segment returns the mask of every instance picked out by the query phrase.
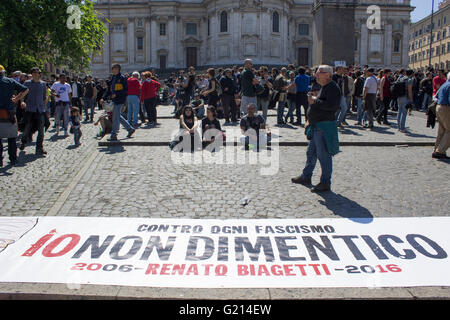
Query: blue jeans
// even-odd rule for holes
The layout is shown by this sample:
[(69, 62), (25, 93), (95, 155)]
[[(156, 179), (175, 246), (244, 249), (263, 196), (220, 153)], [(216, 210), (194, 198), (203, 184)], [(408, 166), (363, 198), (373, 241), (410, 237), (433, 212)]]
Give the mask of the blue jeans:
[(129, 122), (123, 117), (121, 110), (123, 108), (124, 104), (118, 104), (114, 103), (113, 116), (113, 122), (112, 126), (111, 137), (117, 137), (117, 135), (119, 128), (119, 124), (122, 124), (128, 132), (132, 131), (133, 129)]
[(84, 111), (86, 121), (88, 118), (88, 110), (90, 110), (90, 120), (93, 121), (94, 117), (95, 100), (93, 97), (92, 99), (88, 98), (84, 98)]
[(347, 110), (347, 105), (345, 96), (341, 96), (340, 106), (340, 110), (336, 113), (337, 124), (340, 125), (345, 119), (346, 114)]
[(267, 117), (268, 111), (269, 99), (257, 98), (257, 104), (258, 110), (261, 109), (262, 111), (262, 115), (265, 121), (267, 122)]
[(277, 124), (282, 124), (283, 122), (284, 111), (286, 104), (286, 102), (282, 102), (280, 101), (278, 102), (277, 113)]
[(426, 111), (428, 109), (428, 105), (432, 102), (431, 101), (432, 96), (426, 93), (424, 95), (422, 107), (422, 111)]
[(197, 118), (203, 118), (205, 114), (205, 109), (206, 108), (202, 107), (196, 110), (196, 114)]
[(74, 143), (75, 145), (79, 145), (80, 143), (80, 139), (82, 135), (81, 129), (79, 128), (74, 128)]
[(332, 157), (327, 148), (325, 137), (325, 133), (319, 128), (315, 128), (313, 132), (313, 136), (309, 143), (307, 151), (307, 158), (306, 165), (301, 176), (305, 179), (311, 179), (318, 158), (321, 166), (322, 173), (321, 177), (320, 182), (324, 184), (331, 185), (332, 167)]
[(410, 100), (405, 97), (402, 97), (398, 98), (398, 112), (397, 116), (398, 128), (400, 130), (405, 130), (406, 124), (407, 111), (406, 106), (407, 105), (410, 103)]
[(136, 127), (138, 123), (139, 112), (140, 104), (139, 99), (137, 95), (129, 95), (127, 98), (127, 119), (129, 123)]
[(61, 123), (60, 120), (62, 116), (63, 118), (63, 123), (62, 125), (65, 131), (67, 131), (69, 122), (69, 102), (61, 102), (56, 105), (55, 114), (55, 122), (57, 130), (61, 127)]
[(287, 102), (288, 107), (288, 112), (286, 116), (286, 119), (290, 118), (290, 121), (293, 122), (294, 122), (294, 111), (295, 111), (297, 106), (296, 101), (295, 99), (288, 99)]

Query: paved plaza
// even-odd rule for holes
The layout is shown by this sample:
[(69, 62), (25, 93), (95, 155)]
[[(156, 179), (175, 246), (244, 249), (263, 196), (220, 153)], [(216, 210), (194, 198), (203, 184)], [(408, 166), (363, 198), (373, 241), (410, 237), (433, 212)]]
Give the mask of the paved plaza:
[[(379, 126), (373, 131), (354, 126), (355, 120), (348, 119), (350, 126), (340, 132), (340, 141), (350, 143), (340, 148), (342, 152), (335, 157), (331, 192), (318, 195), (303, 186), (291, 183), (291, 178), (300, 174), (306, 160), (306, 147), (301, 145), (284, 146), (282, 142), (306, 142), (303, 127), (295, 126), (279, 129), (280, 146), (273, 146), (272, 155), (279, 154), (276, 173), (272, 175), (261, 175), (262, 164), (245, 163), (241, 164), (176, 163), (168, 146), (172, 134), (178, 127), (178, 120), (170, 118), (173, 106), (159, 106), (158, 111), (163, 118), (157, 128), (139, 128), (132, 139), (125, 139), (126, 132), (119, 132), (119, 144), (99, 146), (99, 140), (95, 137), (98, 128), (90, 124), (83, 124), (82, 146), (72, 148), (73, 137), (56, 137), (54, 132), (47, 132), (44, 145), (49, 154), (44, 158), (34, 156), (34, 143), (19, 154), (20, 165), (11, 168), (5, 158), (5, 168), (0, 168), (1, 216), (72, 216), (219, 219), (356, 218), (448, 216), (450, 195), (449, 162), (431, 159), (437, 129), (426, 128), (426, 116), (415, 111), (407, 120), (408, 134), (399, 133), (396, 128), (395, 113), (390, 116), (392, 127)], [(74, 291), (64, 285), (11, 284), (0, 284), (0, 297), (13, 298), (18, 294), (27, 297), (56, 297), (71, 296), (109, 298), (198, 298), (234, 299), (361, 298), (423, 298), (450, 297), (450, 288), (322, 289), (213, 289), (180, 289), (84, 286)], [(369, 142), (378, 141), (394, 142), (390, 147), (370, 146)], [(155, 145), (126, 145), (127, 141), (155, 142)], [(313, 183), (318, 183), (321, 166), (317, 165)], [(272, 109), (268, 121), (272, 128), (276, 118)], [(239, 146), (226, 146), (237, 152), (243, 148)], [(249, 203), (243, 207), (240, 200), (248, 197)], [(422, 142), (425, 146), (413, 146)]]

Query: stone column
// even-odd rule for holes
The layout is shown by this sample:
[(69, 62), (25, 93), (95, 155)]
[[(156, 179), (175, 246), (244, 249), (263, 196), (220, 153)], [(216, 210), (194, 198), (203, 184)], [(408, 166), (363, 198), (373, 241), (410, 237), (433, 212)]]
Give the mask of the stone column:
[(232, 34), (233, 44), (232, 42), (231, 55), (232, 59), (236, 62), (240, 62), (242, 54), (243, 46), (241, 39), (242, 34), (241, 29), (241, 14), (238, 8), (237, 10), (233, 10), (232, 15), (232, 20), (233, 22), (230, 30)]
[(110, 53), (112, 50), (110, 41), (111, 33), (113, 28), (112, 25), (109, 28), (108, 25), (110, 25), (106, 22), (104, 22), (106, 28), (108, 29), (109, 33), (105, 35), (105, 40), (103, 50), (103, 62), (106, 70), (107, 70), (108, 73), (111, 66), (110, 63), (111, 63), (110, 59)]
[(155, 18), (151, 18), (151, 43), (150, 47), (151, 51), (151, 55), (152, 67), (159, 68), (159, 62), (157, 54), (157, 40), (159, 36), (159, 25)]
[(391, 65), (392, 49), (392, 20), (389, 19), (385, 21), (385, 46), (384, 59), (384, 63), (386, 66)]
[(284, 14), (284, 10), (283, 9), (283, 14), (281, 15), (280, 20), (281, 42), (282, 46), (281, 44), (282, 51), (281, 49), (281, 57), (283, 62), (286, 63), (288, 58), (287, 57), (288, 53), (287, 52), (287, 26), (288, 20), (286, 14)]
[(147, 66), (148, 66), (152, 63), (151, 52), (151, 38), (152, 40), (151, 33), (151, 21), (149, 17), (145, 18), (145, 61)]
[(128, 26), (128, 62), (130, 65), (135, 63), (135, 50), (134, 44), (135, 42), (134, 37), (135, 39), (134, 30), (134, 18), (129, 18), (128, 21), (129, 21)]
[(408, 59), (409, 57), (408, 55), (409, 47), (409, 43), (408, 38), (410, 26), (410, 20), (408, 19), (404, 19), (402, 20), (403, 24), (403, 36), (402, 41), (403, 39), (402, 48), (402, 59), (401, 63), (403, 67), (407, 68), (409, 63)]
[(220, 14), (217, 10), (211, 17), (211, 23), (210, 28), (212, 37), (211, 38), (211, 44), (212, 44), (210, 48), (211, 60), (213, 63), (218, 60), (217, 59), (217, 49), (216, 51), (217, 35), (220, 30), (220, 22), (218, 15)]
[(174, 67), (177, 63), (177, 43), (178, 39), (177, 32), (177, 17), (173, 16), (169, 17), (169, 21), (167, 22), (167, 26), (168, 48), (168, 67)]
[(365, 20), (362, 20), (361, 25), (361, 30), (360, 57), (360, 65), (364, 65), (367, 64), (368, 52), (368, 29)]

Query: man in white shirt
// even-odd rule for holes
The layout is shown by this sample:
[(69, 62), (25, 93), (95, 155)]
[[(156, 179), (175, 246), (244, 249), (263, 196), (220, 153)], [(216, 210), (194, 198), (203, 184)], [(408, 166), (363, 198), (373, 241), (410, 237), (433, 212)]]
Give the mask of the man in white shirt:
[(59, 76), (59, 81), (54, 83), (51, 88), (52, 93), (55, 97), (56, 105), (55, 115), (55, 119), (57, 134), (59, 134), (59, 130), (61, 126), (60, 123), (61, 116), (63, 116), (63, 121), (64, 135), (67, 136), (69, 132), (67, 132), (69, 120), (69, 112), (71, 104), (72, 93), (72, 89), (70, 85), (66, 81), (66, 77), (64, 73)]
[(373, 131), (373, 116), (376, 109), (376, 98), (378, 87), (378, 83), (376, 78), (374, 75), (374, 68), (369, 68), (367, 71), (367, 77), (364, 86), (363, 98), (364, 100), (364, 111), (366, 112), (369, 124), (364, 126)]

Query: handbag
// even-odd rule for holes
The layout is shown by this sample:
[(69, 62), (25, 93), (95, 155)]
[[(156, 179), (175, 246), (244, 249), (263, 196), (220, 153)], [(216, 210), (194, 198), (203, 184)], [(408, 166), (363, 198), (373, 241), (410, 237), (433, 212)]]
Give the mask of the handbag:
[(114, 108), (114, 103), (111, 101), (104, 101), (102, 105), (103, 109), (107, 112), (113, 112)]

